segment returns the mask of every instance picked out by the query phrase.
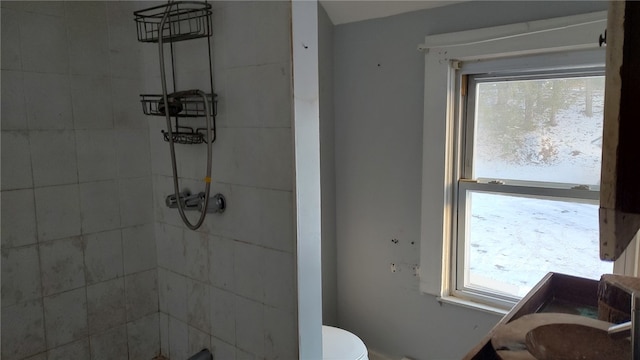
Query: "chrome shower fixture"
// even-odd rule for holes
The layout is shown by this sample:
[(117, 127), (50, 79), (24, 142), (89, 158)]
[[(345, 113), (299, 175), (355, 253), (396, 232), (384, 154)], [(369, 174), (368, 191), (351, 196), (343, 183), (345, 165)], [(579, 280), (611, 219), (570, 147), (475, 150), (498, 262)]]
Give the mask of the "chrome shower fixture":
[[(188, 191), (180, 193), (179, 201), (185, 211), (196, 211), (204, 212), (205, 210), (205, 199), (206, 195), (204, 191), (193, 195)], [(221, 213), (225, 211), (226, 207), (226, 199), (222, 194), (218, 193), (211, 198), (210, 198), (206, 208), (206, 212), (211, 213)], [(173, 194), (167, 196), (165, 200), (166, 206), (170, 208), (178, 208), (178, 198)]]

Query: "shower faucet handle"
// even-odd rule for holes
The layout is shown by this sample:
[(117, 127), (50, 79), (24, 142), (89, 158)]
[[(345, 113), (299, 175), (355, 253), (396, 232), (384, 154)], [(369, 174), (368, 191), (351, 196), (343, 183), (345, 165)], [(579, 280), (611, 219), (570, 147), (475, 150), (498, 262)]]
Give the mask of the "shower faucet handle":
[[(171, 194), (166, 197), (165, 202), (167, 207), (172, 208), (177, 208), (178, 206), (178, 198), (175, 194)], [(190, 196), (190, 191), (184, 191), (179, 193), (179, 197), (183, 202), (184, 200), (183, 199)]]

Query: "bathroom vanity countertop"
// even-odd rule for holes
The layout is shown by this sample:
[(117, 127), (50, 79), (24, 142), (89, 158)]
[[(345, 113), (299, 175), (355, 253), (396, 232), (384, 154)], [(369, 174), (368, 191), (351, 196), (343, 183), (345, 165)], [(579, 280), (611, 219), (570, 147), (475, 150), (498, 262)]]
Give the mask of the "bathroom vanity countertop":
[(483, 339), (480, 343), (473, 348), (462, 360), (491, 360), (499, 358), (491, 343), (492, 338), (498, 329), (509, 323), (526, 315), (538, 313), (561, 313), (579, 315), (595, 319), (598, 315), (598, 281), (594, 280), (576, 277), (558, 273), (548, 273), (521, 301), (517, 303), (511, 311), (505, 315)]

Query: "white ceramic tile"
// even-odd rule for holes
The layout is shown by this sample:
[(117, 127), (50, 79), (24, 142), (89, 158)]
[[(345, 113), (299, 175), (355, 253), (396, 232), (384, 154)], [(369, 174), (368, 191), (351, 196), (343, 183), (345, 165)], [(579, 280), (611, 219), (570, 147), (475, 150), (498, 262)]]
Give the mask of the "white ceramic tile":
[(265, 354), (267, 359), (292, 359), (297, 357), (298, 353), (298, 347), (297, 320), (294, 314), (294, 310), (284, 311), (265, 306), (264, 316), (265, 334)]
[[(177, 79), (176, 82), (179, 86), (180, 89), (199, 89), (207, 93), (211, 93), (211, 84), (209, 80), (209, 74), (205, 66), (205, 70), (199, 71), (186, 71), (177, 67), (176, 75)], [(204, 119), (190, 119), (189, 122), (198, 123), (198, 128), (200, 123), (205, 127)], [(214, 76), (214, 93), (217, 93), (217, 84)], [(205, 44), (204, 53), (204, 59), (208, 64), (208, 59), (206, 56), (206, 46)], [(203, 50), (199, 50), (191, 54), (199, 54)], [(200, 56), (192, 55), (196, 58), (202, 60)], [(186, 60), (190, 58), (183, 56), (182, 58)]]
[(191, 356), (188, 352), (188, 328), (187, 324), (179, 320), (169, 316), (169, 358), (176, 359), (186, 359)]
[(151, 175), (151, 166), (149, 140), (149, 133), (147, 129), (132, 129), (128, 130), (118, 130), (116, 138), (116, 149), (118, 160), (118, 173), (120, 178), (127, 178), (147, 176)]
[(113, 130), (76, 130), (76, 141), (78, 165), (78, 177), (80, 182), (86, 182), (100, 180), (104, 180), (116, 178), (117, 174), (115, 147), (115, 135)]
[(137, 226), (122, 229), (124, 257), (124, 272), (126, 275), (146, 270), (155, 269), (157, 264), (156, 259), (156, 247), (154, 227), (151, 223), (146, 225)]
[[(212, 19), (213, 41), (214, 39), (213, 45), (214, 49), (212, 56), (213, 65), (215, 75), (220, 74), (222, 69), (226, 68), (226, 51), (227, 43), (225, 31), (225, 21), (226, 13), (224, 9), (228, 2), (213, 2), (214, 7), (218, 6), (214, 9)], [(220, 90), (223, 88), (216, 84), (216, 89)]]
[(295, 248), (294, 227), (294, 216), (293, 209), (294, 205), (292, 192), (288, 191), (268, 190), (261, 190), (258, 195), (259, 203), (264, 204), (269, 204), (269, 206), (260, 207), (262, 223), (260, 227), (261, 239), (261, 244), (267, 247), (288, 252), (293, 252)]
[(235, 308), (236, 296), (232, 293), (215, 287), (211, 287), (210, 295), (211, 297), (211, 316), (212, 334), (216, 337), (230, 344), (235, 344), (236, 340), (236, 329)]
[(223, 10), (225, 14), (224, 21), (225, 46), (225, 63), (227, 67), (236, 67), (240, 66), (253, 65), (257, 63), (256, 29), (254, 15), (255, 14), (252, 10), (252, 3), (248, 2), (229, 2), (227, 6)]
[(1, 317), (2, 317), (1, 328), (2, 335), (1, 340), (1, 355), (2, 359), (11, 360), (23, 359), (23, 358), (45, 350), (46, 349), (43, 315), (43, 307), (41, 299), (18, 304), (10, 307), (3, 307)]
[(227, 127), (291, 127), (291, 94), (290, 85), (291, 79), (289, 65), (285, 63), (278, 63), (269, 65), (234, 68), (225, 71), (226, 116), (228, 117)]
[(211, 339), (210, 335), (194, 327), (190, 326), (188, 328), (188, 355), (193, 356), (206, 349), (211, 353)]
[(256, 62), (260, 64), (289, 61), (291, 57), (291, 40), (290, 36), (291, 30), (291, 3), (286, 1), (256, 2), (253, 9), (255, 14), (256, 38)]
[(159, 313), (154, 313), (140, 319), (127, 323), (128, 346), (129, 352), (129, 359), (148, 359), (160, 354), (159, 317)]
[(47, 360), (47, 353), (44, 352), (39, 354), (23, 359), (26, 360)]
[(25, 12), (30, 12), (47, 15), (58, 17), (63, 17), (65, 13), (64, 12), (64, 7), (63, 2), (49, 1), (16, 1), (12, 3), (17, 4), (13, 7)]
[[(116, 2), (106, 1), (107, 15), (109, 26), (114, 26), (118, 25), (123, 26), (129, 25), (131, 28), (132, 22), (132, 12), (151, 6), (154, 6), (152, 1), (126, 1)], [(133, 33), (135, 38), (135, 29)]]
[(148, 224), (153, 222), (153, 185), (150, 177), (126, 179), (119, 181), (119, 200), (121, 220), (122, 226), (130, 226)]
[(235, 184), (291, 191), (293, 180), (293, 169), (292, 138), (291, 129), (287, 128), (229, 128), (220, 130), (218, 140), (216, 140), (216, 149), (213, 153), (213, 163), (217, 165), (218, 181)]
[(70, 84), (68, 75), (37, 73), (30, 73), (24, 72), (23, 77), (25, 102), (28, 127), (33, 130), (66, 129), (73, 129), (73, 117)]
[(264, 293), (264, 277), (263, 266), (265, 253), (265, 249), (252, 245), (239, 242), (235, 242), (234, 259), (235, 288), (237, 293), (257, 301), (263, 301)]
[(238, 360), (257, 360), (260, 358), (255, 355), (249, 352), (239, 348), (236, 349), (236, 354), (235, 358)]
[(72, 289), (76, 289), (85, 285), (85, 280), (83, 256), (83, 242), (79, 237), (75, 237), (48, 242), (40, 245), (40, 264), (42, 275), (42, 290), (44, 296), (60, 293)]
[(108, 29), (109, 33), (109, 54), (110, 72), (112, 77), (136, 79), (142, 77), (145, 73), (145, 66), (142, 55), (142, 47), (146, 45), (154, 46), (150, 44), (143, 44), (138, 42), (135, 34), (134, 25), (130, 23), (125, 25), (110, 25)]
[(44, 186), (59, 185), (77, 183), (78, 179), (77, 172), (76, 150), (75, 143), (75, 136), (73, 131), (61, 130), (31, 131), (29, 137), (32, 161), (34, 186), (39, 187)]
[(220, 359), (235, 360), (236, 356), (236, 348), (232, 345), (225, 342), (217, 338), (212, 336), (211, 339), (211, 347), (212, 347), (211, 351), (214, 359)]
[(86, 292), (85, 288), (78, 289), (58, 294), (53, 296), (44, 298), (44, 308), (47, 343), (48, 348), (52, 348), (87, 336), (87, 315)]
[(184, 246), (183, 229), (171, 225), (160, 224), (156, 226), (157, 258), (158, 266), (180, 273), (185, 273), (186, 267), (185, 244)]
[(159, 313), (160, 325), (160, 350), (162, 355), (169, 356), (169, 318), (167, 314), (161, 312)]
[(264, 313), (262, 304), (242, 297), (237, 297), (235, 305), (236, 331), (236, 344), (237, 348), (248, 352), (260, 358), (264, 356)]
[(160, 311), (166, 312), (171, 316), (185, 322), (187, 321), (187, 278), (167, 270), (159, 269), (159, 283)]
[(258, 85), (256, 81), (257, 73), (257, 66), (249, 66), (247, 67), (238, 67), (225, 70), (223, 79), (225, 86), (225, 94), (224, 101), (226, 106), (224, 114), (227, 120), (226, 127), (244, 127), (257, 126), (262, 123), (264, 114), (260, 114), (257, 104), (258, 98)]
[(264, 127), (292, 127), (291, 110), (292, 104), (290, 63), (286, 62), (257, 66), (252, 85), (255, 86), (256, 96), (256, 102), (254, 105), (261, 116), (257, 125)]
[[(17, 71), (1, 70), (1, 80), (0, 85), (1, 89), (2, 99), (0, 106), (0, 113), (2, 118), (1, 125), (2, 130), (25, 130), (28, 128), (27, 123), (23, 79), (22, 72)], [(4, 11), (1, 16), (4, 22)], [(4, 57), (4, 49), (2, 53)]]
[(26, 190), (3, 191), (0, 198), (2, 231), (0, 233), (2, 244), (2, 248), (9, 248), (19, 246), (32, 244), (37, 242), (35, 208), (34, 193), (31, 188)]
[(142, 80), (135, 79), (111, 78), (112, 93), (114, 124), (117, 129), (148, 129), (148, 118), (162, 123), (164, 119), (155, 117), (149, 117), (144, 115), (142, 106), (140, 100), (140, 96), (143, 92)]
[(218, 287), (230, 290), (234, 290), (235, 279), (234, 252), (234, 241), (216, 236), (210, 236), (209, 244), (210, 280), (213, 285)]
[(87, 183), (82, 183), (79, 185), (80, 195), (80, 205), (82, 216), (82, 229), (83, 233), (91, 233), (100, 231), (116, 229), (120, 227), (120, 212), (118, 199), (119, 197), (118, 184), (114, 179), (107, 181), (103, 181)]
[(264, 303), (280, 309), (291, 310), (294, 308), (296, 295), (295, 280), (296, 268), (293, 255), (289, 253), (266, 249), (263, 252), (263, 269)]
[(1, 285), (1, 305), (4, 307), (31, 300), (41, 297), (41, 291), (40, 268), (37, 245), (10, 249), (2, 249), (1, 274), (2, 278)]
[(26, 132), (18, 131), (1, 131), (1, 170), (2, 174), (1, 181), (1, 190), (22, 189), (28, 188), (33, 186), (32, 178), (31, 159), (29, 149), (29, 138)]
[(155, 117), (150, 117), (149, 125), (150, 133), (150, 152), (152, 171), (155, 174), (167, 176), (172, 176), (172, 171), (169, 146), (167, 142), (164, 141), (161, 131), (166, 129), (167, 127), (156, 121)]
[(116, 326), (121, 325), (126, 323), (124, 287), (124, 278), (117, 278), (115, 279), (87, 286), (87, 305), (89, 334), (96, 334)]
[(84, 235), (85, 243), (84, 261), (86, 269), (87, 283), (92, 284), (124, 276), (123, 275), (123, 263), (121, 230), (114, 230), (105, 232)]
[[(68, 23), (85, 23), (90, 25), (98, 20), (105, 20), (105, 32), (106, 30), (107, 7), (105, 2), (65, 2), (64, 5), (66, 18)], [(85, 18), (83, 19), (77, 19), (79, 18)]]
[(20, 47), (20, 29), (19, 31), (20, 17), (19, 12), (12, 9), (3, 8), (1, 14), (1, 32), (0, 32), (2, 47), (0, 65), (2, 69), (20, 70), (22, 66), (21, 52)]
[(94, 2), (74, 1), (65, 3), (69, 43), (70, 71), (73, 74), (109, 75), (108, 38), (106, 15), (106, 7), (104, 2)]
[(44, 15), (36, 13), (26, 12), (22, 12), (20, 18), (20, 31), (21, 49), (23, 69), (27, 71), (58, 73), (68, 73), (69, 61), (67, 47), (67, 33), (64, 21), (64, 18)]
[(91, 360), (97, 360), (128, 359), (127, 338), (126, 325), (121, 325), (103, 333), (94, 335), (90, 337), (91, 347)]
[(158, 289), (157, 272), (155, 269), (125, 276), (126, 307), (127, 311), (127, 318), (129, 321), (136, 320), (158, 311)]
[[(142, 47), (140, 55), (142, 56), (142, 60), (144, 64), (144, 86), (143, 84), (144, 93), (151, 94), (161, 94), (162, 82), (160, 67), (159, 56), (157, 46), (155, 49), (150, 47)], [(166, 78), (167, 86), (170, 92), (174, 89), (172, 76)], [(169, 69), (170, 67), (170, 60), (168, 56), (165, 59), (165, 63)], [(162, 121), (162, 117), (158, 119)]]
[(209, 243), (209, 239), (207, 234), (189, 230), (185, 230), (184, 236), (186, 256), (187, 275), (192, 278), (201, 282), (209, 282), (209, 253), (208, 249)]
[(67, 185), (35, 189), (36, 216), (39, 241), (63, 238), (80, 234), (80, 218), (79, 195), (78, 185)]
[[(198, 181), (190, 188), (193, 193), (204, 191), (205, 183), (201, 180), (206, 176), (207, 153), (207, 148), (204, 144), (201, 146), (176, 146), (176, 153), (178, 172), (182, 177)], [(194, 122), (189, 125), (200, 127), (206, 127), (205, 121), (198, 123)], [(216, 180), (216, 175), (215, 170), (212, 169), (212, 178)]]
[[(187, 41), (175, 43), (174, 47), (176, 54), (183, 56), (175, 56), (175, 62), (176, 76), (181, 88), (188, 89), (209, 89), (209, 59), (207, 42), (203, 40), (204, 41)], [(187, 73), (200, 73), (203, 81), (198, 84), (189, 84), (184, 82), (184, 75)], [(215, 46), (212, 41), (212, 54), (215, 50)]]
[(111, 88), (110, 79), (106, 77), (79, 75), (74, 75), (70, 77), (74, 124), (76, 129), (113, 129), (113, 114), (112, 110), (113, 106), (111, 98)]
[(213, 336), (211, 341), (213, 349), (214, 359), (218, 359), (235, 360), (235, 350), (236, 350), (234, 346), (226, 343), (214, 337)]
[[(290, 252), (294, 249), (293, 232), (293, 204), (292, 193), (288, 191), (273, 190), (242, 186), (232, 186), (230, 191), (224, 191), (227, 201), (231, 204), (222, 216), (218, 215), (213, 216), (209, 221), (212, 233), (218, 233), (222, 227), (222, 233), (230, 237), (254, 244), (258, 244), (271, 248)], [(269, 204), (269, 206), (258, 206), (254, 204)], [(250, 223), (245, 219), (251, 219)]]
[(47, 354), (48, 360), (58, 360), (81, 359), (90, 359), (89, 341), (88, 337), (84, 339), (49, 350)]
[(210, 296), (210, 287), (204, 283), (188, 279), (187, 282), (187, 322), (189, 325), (207, 333), (211, 333)]

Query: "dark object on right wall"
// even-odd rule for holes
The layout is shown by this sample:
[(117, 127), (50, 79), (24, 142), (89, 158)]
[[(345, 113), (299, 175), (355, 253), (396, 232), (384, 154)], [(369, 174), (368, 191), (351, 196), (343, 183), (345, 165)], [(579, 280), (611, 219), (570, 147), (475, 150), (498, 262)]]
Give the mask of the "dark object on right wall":
[[(638, 147), (638, 134), (640, 134), (640, 118), (638, 114), (638, 99), (640, 99), (640, 1), (610, 1), (607, 22), (606, 71), (601, 181), (600, 198), (600, 259), (613, 261), (619, 258), (640, 229), (640, 186), (638, 186), (638, 170), (640, 166), (640, 147)], [(630, 249), (633, 253), (635, 256), (635, 249)]]

